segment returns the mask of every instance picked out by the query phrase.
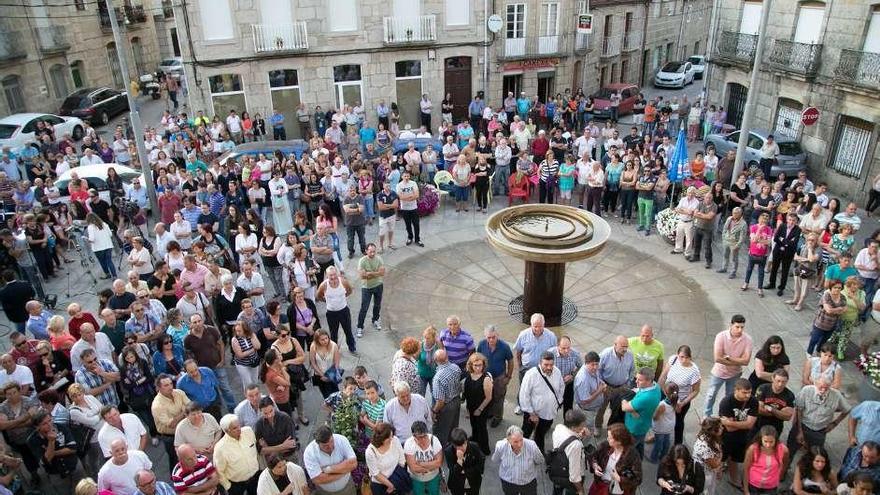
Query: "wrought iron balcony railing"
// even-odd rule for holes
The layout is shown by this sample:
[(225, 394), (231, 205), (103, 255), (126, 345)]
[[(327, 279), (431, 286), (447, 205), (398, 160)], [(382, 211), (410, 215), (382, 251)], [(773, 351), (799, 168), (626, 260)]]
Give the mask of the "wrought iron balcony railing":
[(750, 64), (753, 62), (759, 36), (750, 34), (723, 31), (716, 46), (716, 55), (719, 59)]
[(600, 55), (603, 57), (611, 57), (619, 55), (621, 52), (621, 36), (619, 35), (614, 36), (604, 37), (602, 40), (602, 49)]
[(834, 74), (835, 78), (843, 82), (854, 85), (867, 87), (875, 90), (880, 89), (880, 53), (865, 52), (854, 50), (845, 49), (841, 51), (840, 58)]
[(821, 55), (823, 44), (808, 44), (778, 39), (774, 39), (772, 47), (769, 54), (768, 60), (770, 64), (781, 70), (798, 73), (807, 76), (815, 76), (819, 68)]
[(531, 58), (561, 56), (568, 55), (567, 50), (570, 50), (569, 45), (570, 37), (563, 35), (554, 35), (552, 36), (533, 36), (518, 38), (510, 38), (504, 39), (503, 52), (499, 57), (503, 60), (510, 60)]
[(0, 63), (12, 61), (28, 56), (21, 43), (22, 35), (20, 31), (7, 31), (0, 29)]
[(40, 50), (44, 53), (50, 53), (63, 52), (71, 47), (66, 35), (65, 27), (60, 24), (55, 26), (47, 26), (34, 28), (39, 44)]
[(383, 41), (385, 45), (420, 44), (433, 43), (437, 41), (436, 15), (423, 15), (414, 17), (400, 16), (396, 16), (384, 17), (383, 22), (384, 30), (383, 35)]
[(298, 51), (307, 51), (309, 47), (307, 27), (305, 21), (299, 21), (288, 24), (251, 24), (255, 53)]

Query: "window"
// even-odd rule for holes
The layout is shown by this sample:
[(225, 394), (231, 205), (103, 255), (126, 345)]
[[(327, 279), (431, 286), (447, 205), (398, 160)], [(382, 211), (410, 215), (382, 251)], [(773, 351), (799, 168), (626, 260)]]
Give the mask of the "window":
[(353, 106), (363, 102), (363, 89), (361, 77), (361, 69), (359, 65), (350, 64), (346, 65), (334, 66), (333, 70), (336, 93), (336, 104), (338, 108), (347, 105)]
[(802, 104), (796, 101), (784, 98), (780, 98), (777, 108), (774, 133), (780, 135), (795, 139), (797, 139), (801, 128)]
[(19, 76), (15, 75), (5, 77), (0, 83), (2, 85), (8, 109), (10, 114), (17, 113), (25, 112), (25, 103)]
[(106, 46), (109, 67), (113, 80), (114, 87), (119, 88), (124, 88), (125, 84), (120, 66), (115, 44), (114, 42), (110, 42)]
[(246, 100), (241, 81), (240, 75), (236, 74), (222, 74), (209, 77), (209, 84), (214, 115), (224, 119), (231, 109), (240, 114), (246, 110)]
[(199, 0), (199, 8), (202, 25), (202, 31), (203, 39), (208, 41), (217, 40), (228, 40), (234, 38), (234, 28), (232, 15), (229, 0)]
[(759, 150), (763, 147), (764, 141), (763, 139), (753, 134), (750, 134), (747, 143), (747, 147), (754, 149)]
[(445, 0), (445, 10), (446, 26), (461, 26), (470, 24), (470, 10), (471, 12), (470, 0)]
[(334, 32), (347, 31), (354, 31), (358, 29), (358, 17), (357, 4), (356, 0), (328, 0), (328, 13), (327, 17), (329, 21), (329, 30)]
[(853, 177), (860, 177), (865, 163), (873, 130), (872, 124), (863, 120), (848, 116), (841, 116), (836, 132), (830, 167), (841, 174)]
[(540, 25), (541, 36), (556, 36), (558, 33), (558, 25), (559, 3), (543, 3), (542, 8), (541, 27)]
[(56, 64), (49, 69), (49, 73), (54, 93), (57, 98), (65, 98), (70, 92), (68, 87), (66, 74), (67, 72), (66, 68), (62, 65)]
[(139, 37), (135, 37), (131, 39), (131, 45), (135, 67), (137, 74), (142, 74), (146, 72), (146, 66), (144, 60), (144, 56), (143, 47), (141, 41)]
[(395, 65), (396, 78), (417, 77), (421, 77), (421, 65), (420, 61), (414, 60), (408, 61), (399, 61)]
[(526, 4), (511, 4), (507, 5), (506, 34), (506, 39), (516, 39), (525, 37)]
[(72, 80), (73, 80), (74, 88), (79, 89), (83, 88), (85, 85), (85, 71), (84, 66), (82, 61), (75, 61), (70, 65), (70, 69)]
[(810, 2), (802, 5), (798, 11), (798, 16), (794, 39), (795, 43), (816, 44), (820, 43), (825, 10), (824, 4), (817, 2)]
[(271, 100), (273, 109), (278, 109), (285, 118), (285, 132), (288, 139), (293, 139), (297, 138), (308, 139), (309, 136), (304, 136), (297, 119), (296, 111), (299, 106), (301, 101), (298, 80), (298, 74), (296, 70), (285, 69), (269, 71), (268, 74)]

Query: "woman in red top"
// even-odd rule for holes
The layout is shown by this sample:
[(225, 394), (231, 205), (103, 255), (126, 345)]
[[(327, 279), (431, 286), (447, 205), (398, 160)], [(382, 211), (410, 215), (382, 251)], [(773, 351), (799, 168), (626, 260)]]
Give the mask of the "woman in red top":
[(769, 214), (763, 211), (758, 218), (758, 222), (750, 227), (749, 260), (744, 282), (741, 288), (742, 292), (748, 289), (753, 269), (757, 266), (758, 272), (758, 293), (759, 297), (763, 297), (764, 271), (773, 235), (773, 229), (768, 225), (769, 219)]
[(293, 411), (290, 399), (290, 393), (291, 382), (290, 377), (284, 365), (280, 355), (275, 349), (271, 348), (265, 352), (264, 360), (260, 369), (259, 377), (266, 385), (270, 396), (275, 402), (278, 408), (293, 417)]

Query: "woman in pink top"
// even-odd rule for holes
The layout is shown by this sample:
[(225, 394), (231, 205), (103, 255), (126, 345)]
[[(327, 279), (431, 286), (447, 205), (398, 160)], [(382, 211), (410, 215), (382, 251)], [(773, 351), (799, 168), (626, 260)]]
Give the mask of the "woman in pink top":
[(744, 282), (740, 290), (744, 291), (748, 289), (753, 269), (757, 266), (758, 272), (758, 293), (759, 297), (764, 297), (763, 289), (764, 281), (764, 270), (770, 247), (773, 236), (773, 231), (769, 224), (769, 214), (765, 212), (758, 217), (758, 223), (751, 226), (749, 230), (750, 235), (749, 252), (749, 259)]
[(776, 493), (782, 478), (788, 467), (789, 460), (789, 452), (787, 447), (778, 441), (776, 429), (771, 425), (765, 425), (761, 429), (753, 442), (748, 448), (745, 454), (744, 473), (746, 478), (743, 488), (743, 495), (772, 493)]

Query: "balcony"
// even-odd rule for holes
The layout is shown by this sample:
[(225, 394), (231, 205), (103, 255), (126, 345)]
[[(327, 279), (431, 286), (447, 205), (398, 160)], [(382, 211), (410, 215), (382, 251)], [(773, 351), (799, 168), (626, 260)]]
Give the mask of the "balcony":
[(35, 28), (36, 35), (38, 40), (40, 49), (43, 54), (48, 54), (64, 52), (70, 48), (70, 44), (67, 39), (66, 32), (64, 26), (59, 25), (57, 26), (48, 26)]
[(537, 36), (517, 38), (510, 38), (504, 39), (503, 53), (499, 58), (503, 60), (512, 60), (545, 57), (556, 57), (568, 55), (569, 37), (561, 35), (553, 36)]
[(837, 68), (835, 70), (834, 75), (835, 79), (847, 84), (864, 87), (875, 90), (880, 90), (880, 54), (876, 53), (853, 50), (842, 49)]
[(588, 52), (590, 48), (589, 43), (591, 34), (577, 33), (575, 37), (575, 43), (574, 52), (579, 55), (582, 55)]
[(601, 57), (608, 58), (616, 56), (621, 53), (621, 36), (610, 36), (602, 38), (602, 50), (600, 54)]
[(383, 43), (386, 45), (408, 45), (431, 44), (437, 42), (436, 15), (423, 15), (414, 17), (392, 16), (383, 18), (384, 32)]
[(757, 46), (758, 36), (754, 35), (727, 31), (723, 31), (718, 41), (715, 52), (716, 57), (720, 61), (751, 66), (753, 62)]
[[(130, 27), (137, 27), (147, 22), (147, 14), (143, 5), (125, 5), (121, 7), (114, 8), (116, 15), (117, 21), (121, 27), (125, 26)], [(99, 10), (100, 24), (102, 29), (108, 31), (112, 29), (109, 15), (102, 1)]]
[(768, 60), (772, 66), (781, 71), (791, 72), (803, 75), (809, 78), (813, 77), (817, 74), (820, 62), (820, 58), (823, 44), (810, 44), (794, 42), (786, 40), (775, 39), (769, 55)]
[(10, 31), (0, 30), (0, 64), (13, 61), (27, 57), (27, 54), (21, 42), (22, 38), (21, 32), (17, 31)]
[(630, 31), (625, 33), (623, 39), (623, 51), (627, 52), (631, 51), (640, 50), (642, 41), (642, 31)]
[(251, 24), (252, 30), (255, 53), (270, 53), (304, 51), (308, 50), (309, 46), (307, 27), (305, 21), (300, 21), (289, 24)]

